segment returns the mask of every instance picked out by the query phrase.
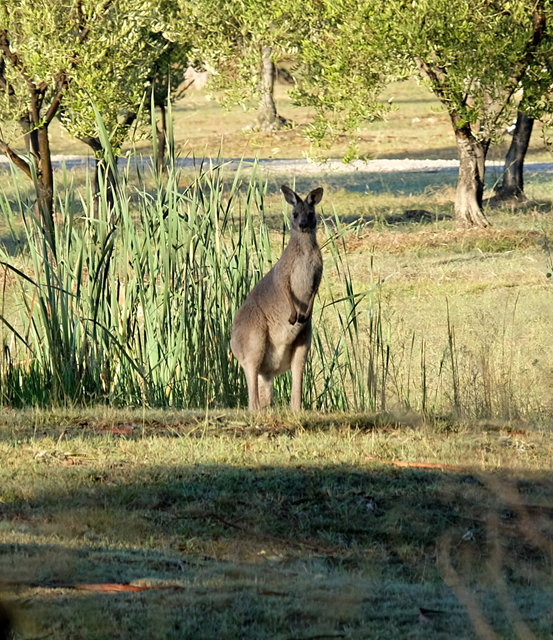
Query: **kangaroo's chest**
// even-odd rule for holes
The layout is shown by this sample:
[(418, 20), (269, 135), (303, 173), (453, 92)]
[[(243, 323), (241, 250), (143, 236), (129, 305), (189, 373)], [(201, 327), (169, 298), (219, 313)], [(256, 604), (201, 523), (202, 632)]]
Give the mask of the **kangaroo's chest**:
[(307, 304), (312, 295), (316, 294), (322, 271), (322, 260), (320, 250), (298, 255), (290, 274), (290, 287), (293, 295), (297, 301), (302, 303)]

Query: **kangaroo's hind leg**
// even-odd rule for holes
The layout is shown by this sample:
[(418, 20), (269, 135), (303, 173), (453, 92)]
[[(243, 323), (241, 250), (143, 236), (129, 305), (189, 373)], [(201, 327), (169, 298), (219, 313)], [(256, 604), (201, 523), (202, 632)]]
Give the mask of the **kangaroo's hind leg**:
[(248, 391), (248, 407), (250, 411), (258, 411), (261, 407), (259, 396), (258, 375), (258, 368), (255, 363), (248, 361), (241, 364), (245, 375)]
[(310, 321), (308, 321), (298, 336), (293, 346), (291, 362), (292, 387), (291, 396), (291, 410), (296, 411), (301, 410), (302, 404), (302, 395), (303, 377), (305, 365), (311, 344), (311, 339), (312, 333)]
[(258, 394), (260, 406), (261, 409), (271, 406), (272, 402), (273, 390), (273, 376), (265, 374), (258, 374)]
[(246, 379), (248, 391), (248, 407), (250, 411), (257, 411), (265, 407), (265, 399), (267, 392), (267, 387), (263, 377), (259, 372), (264, 356), (264, 350), (265, 336), (264, 332), (259, 332), (264, 334), (252, 337), (251, 342), (257, 347), (247, 351), (245, 356), (241, 361), (241, 365), (243, 369)]
[(242, 308), (235, 320), (231, 341), (231, 349), (238, 360), (245, 374), (248, 391), (248, 406), (251, 411), (256, 411), (263, 407), (260, 401), (258, 379), (259, 371), (265, 355), (267, 340), (267, 329), (264, 323), (264, 317), (256, 306), (247, 306)]

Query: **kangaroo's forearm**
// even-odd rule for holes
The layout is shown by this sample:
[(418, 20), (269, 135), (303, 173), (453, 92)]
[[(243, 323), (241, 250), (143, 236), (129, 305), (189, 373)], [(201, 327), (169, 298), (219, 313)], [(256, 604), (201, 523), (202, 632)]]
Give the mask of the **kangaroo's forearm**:
[(315, 295), (312, 295), (308, 303), (307, 307), (303, 313), (298, 313), (297, 320), (297, 322), (304, 323), (308, 321), (311, 316), (313, 308), (314, 299)]
[(298, 318), (298, 311), (294, 302), (294, 298), (292, 292), (290, 282), (286, 290), (287, 296), (290, 309), (290, 314), (288, 320), (289, 324), (293, 325), (297, 322)]
[(310, 298), (305, 314), (306, 319), (310, 317), (312, 313), (314, 304), (315, 294), (310, 297)]

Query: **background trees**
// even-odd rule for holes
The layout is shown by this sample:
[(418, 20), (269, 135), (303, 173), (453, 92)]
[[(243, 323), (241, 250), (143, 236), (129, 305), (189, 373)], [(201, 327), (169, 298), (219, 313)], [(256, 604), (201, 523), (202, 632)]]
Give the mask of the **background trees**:
[(552, 112), (553, 106), (553, 53), (552, 20), (550, 3), (538, 2), (536, 6), (537, 17), (541, 15), (540, 19), (545, 21), (545, 36), (535, 52), (535, 60), (521, 80), (520, 89), (522, 96), (518, 105), (518, 111), (511, 144), (505, 159), (505, 163), (502, 180), (496, 191), (495, 196), (497, 200), (524, 199), (523, 165), (534, 126), (534, 121)]
[[(104, 0), (100, 3), (90, 0), (14, 3), (7, 0), (0, 0), (0, 107), (3, 125), (0, 135), (0, 147), (27, 176), (36, 180), (38, 206), (45, 228), (51, 228), (54, 202), (53, 180), (48, 127), (57, 116), (70, 133), (87, 142), (97, 154), (101, 152), (94, 109), (101, 111), (115, 148), (120, 146), (143, 98), (145, 86), (151, 75), (152, 64), (167, 46), (166, 39), (151, 35), (164, 33), (166, 26), (157, 0)], [(21, 134), (18, 124), (28, 141), (29, 160), (17, 151)]]
[[(348, 0), (326, 4), (317, 43), (307, 47), (305, 61), (309, 69), (303, 100), (317, 107), (323, 119), (336, 109), (348, 115), (342, 122), (355, 124), (360, 118), (373, 115), (378, 106), (370, 90), (371, 86), (381, 86), (389, 78), (417, 72), (448, 110), (460, 159), (459, 178), (455, 205), (456, 217), (466, 226), (487, 226), (488, 222), (482, 210), (486, 154), (491, 142), (511, 119), (517, 107), (517, 92), (523, 84), (531, 86), (537, 100), (551, 84), (551, 70), (544, 62), (551, 53), (551, 30), (552, 6), (549, 0), (520, 0), (505, 3), (486, 0), (390, 0), (366, 0), (360, 3)], [(346, 77), (344, 70), (365, 68), (373, 71), (365, 76), (362, 70)]]
[(193, 44), (196, 60), (213, 74), (212, 86), (222, 92), (228, 102), (245, 104), (254, 100), (258, 105), (257, 128), (266, 131), (278, 129), (287, 122), (279, 113), (274, 98), (276, 64), (296, 49), (298, 44), (298, 26), (294, 19), (299, 8), (288, 0), (268, 3), (260, 0), (179, 0), (186, 19), (183, 28)]
[[(258, 128), (271, 131), (285, 124), (274, 101), (275, 63), (284, 60), (292, 64), (298, 83), (293, 92), (298, 102), (315, 106), (318, 114), (308, 133), (319, 140), (340, 130), (352, 130), (365, 119), (381, 116), (387, 107), (378, 98), (389, 81), (417, 73), (447, 108), (458, 150), (460, 167), (455, 209), (459, 221), (468, 226), (487, 226), (483, 205), (485, 162), (489, 146), (519, 110), (522, 115), (499, 194), (505, 196), (520, 194), (525, 143), (517, 134), (531, 131), (528, 120), (551, 110), (553, 75), (552, 0), (386, 0), (307, 0), (300, 5), (289, 0), (194, 0), (77, 0), (16, 3), (0, 0), (0, 148), (37, 186), (37, 200), (46, 227), (50, 226), (53, 208), (53, 184), (48, 131), (53, 118), (58, 117), (71, 134), (89, 144), (100, 163), (103, 154), (94, 110), (100, 112), (110, 134), (112, 147), (118, 151), (141, 110), (146, 114), (152, 98), (147, 93), (154, 87), (154, 105), (161, 110), (161, 127), (157, 134), (157, 149), (162, 157), (166, 138), (163, 128), (167, 91), (177, 92), (187, 63), (192, 58), (212, 72), (214, 84), (230, 102), (258, 103)], [(21, 128), (27, 141), (30, 157), (20, 154)]]

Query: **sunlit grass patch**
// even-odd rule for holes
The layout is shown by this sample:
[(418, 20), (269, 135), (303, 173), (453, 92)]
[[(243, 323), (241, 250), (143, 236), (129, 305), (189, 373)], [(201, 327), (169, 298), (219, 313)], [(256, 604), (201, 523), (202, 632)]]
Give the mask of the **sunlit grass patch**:
[[(183, 176), (173, 168), (162, 185), (151, 175), (123, 173), (114, 211), (102, 207), (99, 218), (86, 213), (91, 210), (90, 181), (76, 191), (62, 190), (58, 201), (57, 232), (61, 254), (55, 262), (44, 261), (29, 196), (20, 192), (14, 209), (4, 200), (6, 235), (13, 233), (15, 245), (4, 244), (2, 386), (5, 404), (91, 403), (207, 408), (237, 406), (246, 402), (243, 377), (227, 346), (234, 312), (256, 280), (275, 262), (287, 240), (287, 212), (267, 182), (256, 174), (256, 166), (236, 175), (205, 164), (200, 173)], [(415, 201), (392, 195), (355, 197), (331, 188), (319, 235), (326, 271), (315, 308), (313, 349), (307, 372), (305, 406), (321, 410), (406, 410), (480, 418), (545, 419), (550, 407), (546, 330), (550, 296), (550, 216), (532, 207), (514, 215), (506, 210), (494, 211), (494, 228), (483, 230), (458, 230), (451, 218), (402, 223), (393, 212), (416, 206)], [(390, 207), (377, 219), (360, 219), (347, 213), (366, 201), (373, 207)], [(423, 212), (440, 213), (440, 192), (424, 195)], [(278, 382), (277, 403), (287, 404), (290, 380), (285, 376)]]

